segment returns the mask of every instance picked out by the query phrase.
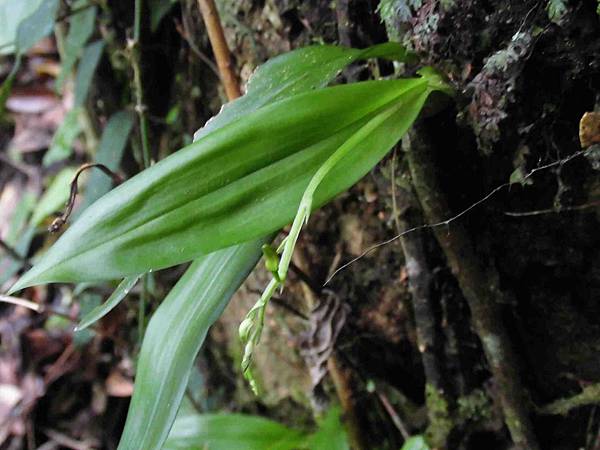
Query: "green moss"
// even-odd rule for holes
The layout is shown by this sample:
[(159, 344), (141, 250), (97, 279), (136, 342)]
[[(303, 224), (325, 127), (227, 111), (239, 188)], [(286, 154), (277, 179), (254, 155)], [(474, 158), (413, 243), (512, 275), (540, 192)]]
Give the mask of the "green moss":
[(453, 427), (453, 422), (450, 415), (448, 402), (443, 393), (428, 383), (425, 390), (426, 396), (426, 403), (428, 411), (429, 425), (425, 433), (425, 438), (430, 447), (435, 448), (445, 448), (447, 439)]
[(455, 7), (456, 5), (456, 1), (454, 0), (440, 0), (440, 4), (442, 8), (444, 11), (448, 11)]
[(481, 422), (490, 420), (492, 417), (492, 402), (482, 389), (476, 389), (469, 394), (458, 399), (458, 419), (461, 424), (469, 422)]
[(554, 23), (559, 24), (567, 13), (567, 8), (565, 0), (549, 0), (547, 4), (546, 9), (548, 14), (548, 18)]

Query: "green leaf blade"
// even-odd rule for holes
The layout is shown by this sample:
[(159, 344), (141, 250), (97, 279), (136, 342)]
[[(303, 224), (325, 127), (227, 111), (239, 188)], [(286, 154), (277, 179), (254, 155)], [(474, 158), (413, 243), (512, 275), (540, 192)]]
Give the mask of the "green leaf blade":
[(20, 23), (34, 12), (39, 6), (42, 0), (2, 0), (0, 3), (0, 54), (9, 54), (15, 52), (15, 45), (17, 29)]
[(21, 22), (17, 29), (15, 45), (17, 53), (24, 54), (40, 40), (52, 32), (55, 22), (55, 18), (59, 4), (59, 0), (43, 0), (35, 11)]
[(74, 9), (85, 8), (70, 17), (70, 25), (67, 37), (65, 41), (64, 59), (61, 62), (61, 70), (56, 82), (57, 89), (61, 91), (65, 81), (79, 57), (84, 46), (93, 33), (97, 10), (96, 6), (88, 6), (88, 0), (77, 0), (72, 7)]
[(55, 133), (53, 137), (51, 145), (49, 149), (45, 154), (43, 160), (43, 165), (46, 167), (59, 161), (62, 161), (70, 157), (73, 152), (73, 144), (81, 132), (82, 130), (79, 120), (81, 109), (77, 107), (69, 110), (62, 123)]
[(82, 331), (102, 318), (115, 308), (128, 294), (138, 281), (141, 275), (135, 275), (137, 276), (128, 277), (124, 279), (106, 301), (102, 304), (98, 306), (84, 316), (74, 331)]
[(195, 140), (221, 127), (226, 124), (244, 117), (245, 115), (273, 102), (298, 94), (325, 87), (346, 66), (360, 59), (375, 58), (379, 57), (401, 61), (412, 61), (416, 58), (398, 43), (385, 43), (362, 49), (358, 49), (329, 45), (318, 45), (301, 48), (278, 56), (271, 59), (259, 67), (251, 77), (246, 88), (247, 92), (244, 96), (224, 105), (219, 114), (207, 122), (205, 126), (196, 132)]
[(427, 444), (423, 436), (413, 436), (406, 440), (401, 450), (430, 450), (430, 448)]
[(332, 449), (341, 450), (350, 450), (347, 434), (341, 419), (341, 411), (339, 407), (335, 407), (330, 409), (320, 422), (318, 430), (307, 438), (306, 448), (312, 450), (328, 450)]
[(178, 417), (164, 446), (164, 450), (187, 450), (208, 448), (212, 450), (293, 450), (299, 448), (305, 439), (304, 434), (266, 418), (242, 414), (197, 414)]
[(368, 82), (335, 87), (293, 97), (263, 108), (241, 120), (208, 135), (200, 141), (178, 152), (116, 188), (93, 205), (59, 240), (33, 269), (21, 279), (13, 290), (42, 282), (112, 279), (170, 266), (222, 248), (266, 235), (289, 223), (294, 216), (303, 191), (316, 170), (353, 132), (380, 110), (395, 102), (405, 102), (406, 106), (363, 142), (363, 149), (348, 156), (323, 182), (316, 192), (314, 206), (318, 207), (356, 182), (393, 146), (416, 117), (428, 93), (427, 84), (420, 79)]
[(75, 97), (74, 104), (76, 107), (83, 106), (86, 100), (95, 71), (103, 52), (105, 45), (104, 41), (98, 40), (86, 46), (83, 51), (79, 64), (76, 76), (75, 85)]
[(150, 321), (142, 346), (138, 367), (135, 387), (125, 427), (118, 450), (159, 450), (166, 439), (184, 393), (192, 364), (209, 328), (220, 315), (233, 294), (259, 260), (264, 239), (222, 250), (196, 260), (189, 268), (162, 303)]

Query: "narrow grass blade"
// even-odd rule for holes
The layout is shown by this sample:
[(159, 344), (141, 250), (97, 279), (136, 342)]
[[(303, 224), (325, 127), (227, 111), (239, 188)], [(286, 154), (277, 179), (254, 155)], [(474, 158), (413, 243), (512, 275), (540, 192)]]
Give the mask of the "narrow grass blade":
[(118, 450), (157, 450), (161, 448), (173, 423), (187, 384), (191, 367), (210, 327), (220, 315), (234, 293), (256, 264), (261, 255), (261, 247), (265, 240), (246, 243), (213, 253), (197, 260), (191, 265), (162, 303), (151, 319), (145, 335), (137, 368), (135, 387), (125, 427)]
[(80, 331), (85, 329), (103, 317), (115, 308), (127, 295), (139, 280), (140, 275), (135, 275), (137, 276), (128, 277), (123, 280), (107, 300), (84, 316), (74, 331)]

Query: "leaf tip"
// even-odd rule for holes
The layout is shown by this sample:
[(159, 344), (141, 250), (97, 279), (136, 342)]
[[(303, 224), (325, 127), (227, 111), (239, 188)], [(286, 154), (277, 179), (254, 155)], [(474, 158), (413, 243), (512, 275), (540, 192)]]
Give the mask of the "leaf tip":
[(40, 269), (38, 265), (36, 265), (28, 271), (23, 274), (10, 288), (7, 295), (11, 295), (28, 287), (29, 287), (51, 281), (42, 276), (45, 272), (44, 268)]

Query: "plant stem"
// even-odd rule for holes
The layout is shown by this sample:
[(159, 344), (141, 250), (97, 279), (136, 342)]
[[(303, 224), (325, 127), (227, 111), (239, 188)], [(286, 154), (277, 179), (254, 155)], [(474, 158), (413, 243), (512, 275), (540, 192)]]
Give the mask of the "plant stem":
[(138, 115), (140, 124), (140, 137), (142, 148), (143, 168), (149, 168), (151, 159), (150, 155), (148, 131), (148, 120), (146, 112), (146, 107), (144, 100), (141, 67), (141, 13), (143, 5), (143, 0), (135, 0), (134, 25), (133, 40), (128, 43), (128, 47), (130, 52), (130, 59), (133, 71), (133, 84), (136, 100), (135, 109)]
[[(141, 18), (142, 14), (143, 0), (135, 0), (133, 41), (128, 44), (130, 52), (130, 58), (134, 76), (133, 80), (136, 102), (135, 109), (138, 115), (140, 130), (140, 137), (142, 149), (142, 161), (144, 170), (150, 167), (151, 162), (148, 129), (148, 120), (144, 100), (141, 67)], [(148, 293), (148, 288), (149, 274), (144, 274), (142, 280), (142, 287), (138, 307), (138, 338), (141, 346), (145, 328), (145, 315)]]
[(233, 66), (231, 60), (231, 56), (220, 20), (218, 11), (213, 0), (198, 0), (198, 4), (202, 15), (217, 64), (222, 82), (228, 99), (232, 100), (241, 96), (241, 92), (237, 78), (233, 70)]
[(133, 38), (136, 43), (139, 43), (140, 39), (141, 17), (142, 4), (142, 0), (135, 0), (134, 13), (134, 33)]
[(56, 218), (52, 223), (48, 229), (49, 232), (54, 233), (60, 230), (69, 218), (72, 212), (78, 192), (78, 179), (82, 172), (91, 168), (98, 168), (104, 173), (112, 178), (112, 179), (116, 186), (124, 181), (121, 176), (104, 165), (99, 163), (88, 163), (82, 165), (75, 174), (71, 182), (70, 191), (70, 195), (65, 210), (62, 215)]
[(149, 291), (148, 286), (149, 278), (150, 274), (145, 274), (142, 278), (142, 286), (138, 307), (138, 339), (141, 345), (145, 330), (145, 320), (146, 306), (148, 302), (148, 293)]

